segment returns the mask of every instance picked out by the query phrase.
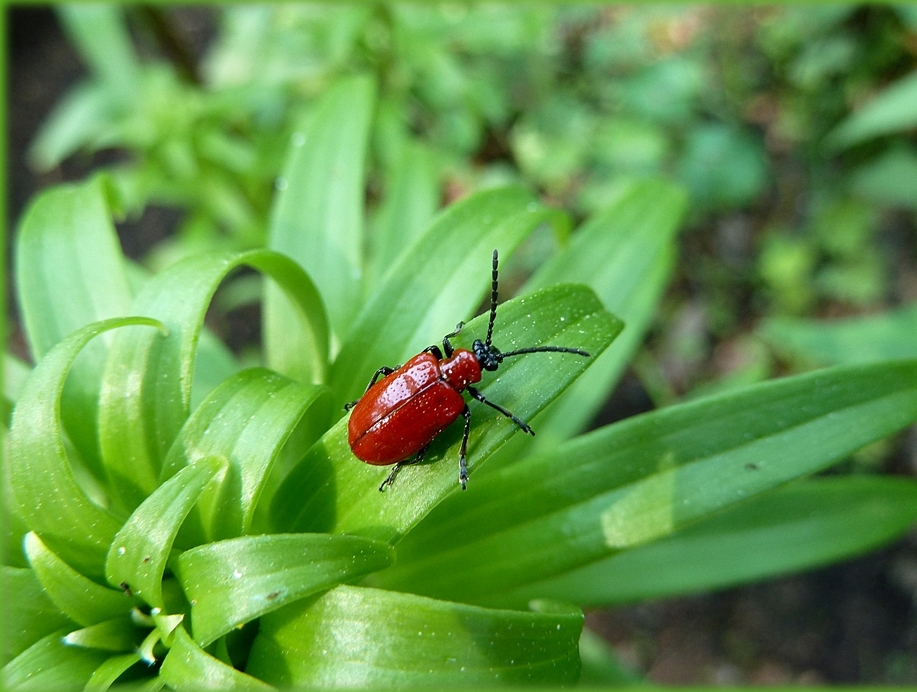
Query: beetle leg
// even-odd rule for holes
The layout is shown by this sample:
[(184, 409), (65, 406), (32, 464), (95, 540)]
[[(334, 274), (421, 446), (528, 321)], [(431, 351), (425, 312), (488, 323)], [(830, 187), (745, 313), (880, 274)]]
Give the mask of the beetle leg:
[(465, 322), (459, 322), (454, 331), (444, 336), (442, 341), (443, 345), (443, 349), (447, 358), (452, 356), (454, 349), (449, 339), (457, 335), (461, 332)]
[(391, 486), (393, 483), (398, 473), (402, 467), (419, 463), (423, 460), (425, 453), (429, 446), (428, 442), (417, 454), (413, 460), (406, 462), (400, 462), (395, 465), (392, 471), (383, 483), (379, 487), (380, 492), (384, 490), (386, 486)]
[(438, 360), (443, 360), (443, 354), (441, 350), (438, 345), (433, 345), (425, 348), (423, 352), (431, 353)]
[(535, 434), (528, 424), (523, 421), (506, 409), (499, 405), (486, 399), (476, 388), (468, 386), (467, 390), (473, 398), (495, 409), (510, 419), (521, 429), (525, 432), (533, 436)]
[[(374, 374), (366, 388), (364, 395), (368, 392), (371, 387), (375, 384), (380, 376), (384, 375), (386, 376), (394, 372), (399, 368), (392, 368), (385, 366), (381, 366)], [(360, 399), (357, 399), (344, 405), (344, 410), (348, 411), (358, 403)]]
[(464, 491), (468, 478), (466, 457), (467, 445), (470, 431), (471, 415), (470, 410), (466, 403), (462, 413), (465, 419), (464, 433), (460, 450), (460, 469), (459, 480)]

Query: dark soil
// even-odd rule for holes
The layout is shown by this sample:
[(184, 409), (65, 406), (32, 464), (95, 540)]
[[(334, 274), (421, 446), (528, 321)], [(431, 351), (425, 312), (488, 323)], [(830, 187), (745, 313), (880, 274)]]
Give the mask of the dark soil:
[[(881, 551), (844, 563), (806, 573), (724, 591), (589, 614), (587, 623), (611, 642), (625, 664), (659, 684), (890, 684), (917, 685), (917, 535), (912, 535)], [(7, 227), (13, 230), (30, 197), (44, 187), (62, 181), (79, 179), (95, 166), (118, 153), (75, 158), (55, 170), (38, 174), (26, 165), (26, 151), (39, 126), (65, 90), (86, 72), (64, 37), (53, 11), (41, 6), (7, 7), (8, 89)], [(179, 215), (173, 210), (152, 208), (139, 220), (117, 226), (125, 252), (136, 259), (174, 228)], [(213, 26), (208, 10), (171, 8), (166, 12), (180, 41), (172, 57), (192, 65)], [(606, 419), (620, 419), (650, 408), (649, 399), (636, 377), (627, 376), (603, 413)], [(917, 475), (917, 434), (912, 430), (887, 468), (906, 475)], [(25, 358), (25, 349), (16, 320), (12, 286), (8, 279), (7, 290), (12, 350)]]

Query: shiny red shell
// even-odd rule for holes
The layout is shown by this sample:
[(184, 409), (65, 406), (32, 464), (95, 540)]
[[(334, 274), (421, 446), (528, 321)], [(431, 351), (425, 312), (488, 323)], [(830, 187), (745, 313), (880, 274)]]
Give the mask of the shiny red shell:
[(414, 456), (459, 416), (466, 405), (460, 392), (466, 387), (481, 380), (481, 368), (475, 354), (465, 349), (456, 349), (451, 357), (441, 360), (429, 352), (424, 352), (414, 357), (402, 366), (373, 385), (353, 408), (348, 425), (349, 444), (356, 457), (371, 465), (391, 465)]

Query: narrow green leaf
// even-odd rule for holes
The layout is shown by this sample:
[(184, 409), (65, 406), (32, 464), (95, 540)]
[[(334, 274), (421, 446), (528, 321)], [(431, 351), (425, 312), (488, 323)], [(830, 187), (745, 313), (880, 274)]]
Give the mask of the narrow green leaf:
[(234, 669), (205, 652), (196, 644), (182, 627), (178, 627), (175, 631), (172, 645), (162, 664), (159, 674), (160, 678), (173, 689), (180, 691), (187, 690), (194, 692), (204, 689), (225, 690), (270, 690), (274, 688), (256, 678)]
[(226, 461), (215, 457), (205, 457), (184, 468), (158, 488), (138, 507), (113, 539), (105, 567), (107, 579), (112, 584), (127, 583), (134, 594), (152, 606), (163, 608), (162, 578), (173, 543), (184, 520), (208, 484), (216, 480), (226, 468)]
[(622, 551), (666, 537), (713, 513), (793, 479), (818, 471), (866, 444), (899, 430), (917, 419), (917, 361), (906, 361), (835, 368), (780, 380), (638, 416), (579, 437), (553, 450), (485, 477), (464, 496), (446, 497), (399, 546), (397, 565), (371, 578), (376, 585), (484, 604), (518, 603), (506, 594)]
[(399, 257), (427, 227), (439, 205), (440, 191), (438, 176), (431, 151), (419, 142), (409, 142), (404, 147), (396, 166), (388, 177), (385, 196), (373, 225), (373, 232), (370, 237), (372, 252), (368, 270), (367, 295), (371, 295), (377, 285), (391, 268), (396, 264)]
[(823, 365), (859, 363), (900, 358), (917, 358), (917, 304), (879, 314), (832, 321), (787, 318), (768, 318), (759, 329), (760, 336), (781, 354), (801, 356), (807, 360)]
[(31, 567), (47, 595), (60, 611), (80, 625), (89, 626), (129, 613), (136, 603), (133, 599), (126, 596), (124, 592), (99, 585), (71, 568), (45, 546), (34, 533), (29, 533), (25, 540), (25, 547)]
[(3, 533), (3, 542), (0, 546), (3, 565), (14, 567), (27, 567), (28, 564), (23, 550), (23, 540), (29, 529), (26, 523), (20, 516), (16, 510), (17, 503), (12, 488), (10, 468), (9, 441), (9, 434), (4, 434), (0, 443), (2, 447), (0, 451), (0, 489), (2, 493), (0, 497), (0, 529)]
[(327, 360), (327, 330), (323, 313), (315, 290), (306, 274), (291, 260), (271, 251), (256, 250), (243, 253), (213, 252), (189, 258), (170, 267), (148, 281), (139, 293), (132, 310), (137, 313), (156, 316), (169, 328), (168, 336), (146, 334), (135, 330), (116, 337), (105, 370), (100, 408), (100, 429), (102, 448), (113, 489), (127, 509), (134, 508), (159, 485), (162, 460), (189, 414), (191, 388), (198, 339), (207, 308), (218, 285), (229, 272), (243, 265), (251, 266), (273, 278), (298, 306), (303, 332), (313, 335), (311, 344), (301, 344), (304, 358), (315, 357), (314, 366)]
[(98, 4), (60, 5), (59, 14), (64, 28), (80, 53), (81, 58), (98, 79), (108, 88), (110, 97), (115, 100), (126, 100), (137, 93), (140, 75), (140, 68), (123, 15), (123, 8), (114, 5)]
[(75, 85), (57, 102), (43, 122), (28, 150), (28, 163), (41, 172), (49, 171), (80, 150), (89, 146), (112, 125), (114, 110), (110, 93), (102, 84), (82, 82)]
[[(41, 193), (28, 208), (20, 225), (17, 239), (15, 272), (17, 295), (33, 360), (39, 362), (54, 345), (76, 330), (101, 320), (129, 315), (131, 296), (120, 246), (109, 212), (102, 177), (84, 183), (55, 186)], [(88, 344), (73, 364), (63, 394), (61, 413), (67, 431), (92, 471), (98, 478), (105, 478), (98, 456), (97, 417), (100, 381), (110, 341), (107, 337)]]
[(625, 551), (545, 581), (529, 584), (503, 597), (504, 602), (523, 602), (535, 595), (567, 599), (589, 607), (607, 607), (612, 604), (662, 598), (725, 587), (819, 566), (865, 552), (905, 533), (917, 520), (917, 483), (904, 479), (876, 477), (816, 478), (784, 487), (694, 524), (666, 539)]
[(205, 328), (200, 331), (197, 354), (194, 367), (190, 404), (191, 411), (195, 410), (204, 399), (222, 382), (235, 374), (240, 370), (240, 366), (230, 349), (210, 331)]
[[(459, 489), (457, 474), (462, 425), (455, 424), (433, 442), (422, 464), (405, 469), (394, 486), (382, 494), (378, 488), (391, 469), (366, 465), (353, 456), (347, 444), (346, 418), (333, 427), (291, 472), (274, 497), (272, 512), (277, 526), (286, 531), (330, 531), (358, 534), (382, 540), (397, 540), (445, 496)], [(596, 358), (621, 330), (621, 322), (606, 312), (590, 289), (575, 285), (561, 285), (509, 301), (500, 306), (493, 342), (504, 349), (545, 344), (579, 346)], [(526, 421), (550, 402), (588, 366), (588, 359), (571, 354), (543, 353), (508, 359), (495, 375), (486, 374), (480, 391), (491, 401), (499, 403)], [(472, 424), (468, 447), (469, 472), (473, 475), (495, 449), (513, 435), (521, 434), (513, 423), (494, 410), (471, 401)], [(453, 342), (459, 348), (470, 348), (473, 340), (486, 334), (487, 314), (471, 321)]]
[[(322, 98), (311, 120), (302, 132), (294, 133), (284, 172), (278, 180), (279, 188), (271, 214), (268, 247), (290, 256), (303, 267), (314, 281), (328, 310), (333, 329), (339, 337), (345, 334), (358, 310), (362, 296), (364, 179), (368, 137), (375, 98), (375, 85), (369, 77), (357, 76), (339, 80)], [(271, 368), (295, 376), (285, 366), (297, 362), (298, 356), (289, 348), (291, 316), (288, 305), (277, 292), (269, 289), (265, 297), (264, 337)], [(294, 333), (293, 343), (301, 339)]]
[[(558, 212), (540, 204), (522, 188), (502, 188), (478, 192), (452, 205), (438, 216), (423, 235), (394, 265), (380, 289), (364, 308), (332, 368), (331, 381), (337, 407), (361, 395), (374, 370), (383, 365), (393, 366), (401, 363), (453, 330), (458, 321), (468, 318), (490, 288), (492, 251), (496, 247), (504, 258), (534, 229), (544, 222), (561, 223), (565, 218)], [(448, 242), (448, 252), (443, 249), (443, 242)]]
[(629, 670), (620, 662), (614, 649), (604, 638), (584, 627), (580, 640), (580, 653), (582, 664), (579, 686), (587, 688), (605, 688), (615, 686), (638, 684), (641, 680), (639, 676)]
[(572, 608), (565, 613), (541, 613), (492, 610), (398, 593), (342, 586), (314, 599), (304, 599), (264, 617), (249, 658), (247, 672), (279, 687), (402, 688), (414, 687), (433, 688), (465, 686), (573, 683), (578, 678), (580, 665), (578, 645), (583, 615)]
[(93, 673), (84, 688), (84, 692), (103, 692), (108, 689), (129, 669), (141, 661), (140, 655), (135, 653), (118, 656), (113, 656), (105, 660)]
[(623, 320), (625, 328), (613, 345), (591, 363), (586, 377), (580, 378), (531, 422), (537, 436), (516, 436), (496, 454), (495, 464), (488, 466), (488, 473), (533, 452), (552, 448), (585, 428), (603, 405), (646, 334), (670, 275), (674, 257), (674, 238), (685, 209), (686, 195), (680, 188), (667, 182), (652, 180), (634, 185), (606, 210), (590, 218), (573, 236), (571, 243), (539, 269), (521, 290), (521, 294), (558, 283), (574, 281), (590, 286), (608, 310)]
[(131, 621), (128, 617), (120, 617), (70, 632), (63, 639), (64, 643), (70, 646), (76, 646), (114, 652), (125, 652), (134, 650), (143, 638), (140, 631)]
[(72, 621), (61, 612), (48, 597), (32, 569), (3, 566), (0, 570), (0, 589), (4, 597), (0, 601), (0, 613), (2, 613), (3, 635), (0, 639), (0, 665), (4, 665), (40, 639), (57, 630), (72, 626)]
[(893, 83), (878, 93), (871, 101), (840, 123), (825, 139), (826, 146), (830, 149), (838, 149), (848, 147), (875, 137), (909, 130), (917, 126), (917, 70)]
[(179, 558), (175, 567), (178, 578), (192, 607), (192, 622), (194, 638), (202, 647), (235, 628), (293, 601), (391, 565), (394, 561), (394, 552), (388, 545), (353, 536), (333, 536), (325, 534), (275, 534), (266, 536), (248, 536), (204, 545), (184, 552)]
[(68, 646), (61, 641), (67, 630), (60, 630), (41, 639), (6, 665), (0, 672), (0, 687), (7, 690), (33, 690), (44, 692), (48, 690), (71, 689), (80, 687), (88, 681), (96, 668), (109, 656), (107, 652)]
[(206, 456), (218, 456), (228, 460), (229, 466), (221, 483), (204, 493), (199, 503), (206, 541), (241, 535), (249, 530), (263, 488), (276, 459), (305, 413), (325, 390), (321, 386), (304, 385), (267, 370), (256, 368), (244, 371), (226, 380), (203, 401), (183, 427), (163, 465), (162, 478), (169, 478), (186, 465)]
[(134, 317), (107, 320), (83, 327), (67, 337), (51, 350), (34, 370), (25, 387), (14, 413), (10, 435), (10, 480), (17, 505), (17, 512), (50, 549), (71, 566), (87, 575), (101, 575), (108, 546), (121, 524), (110, 513), (91, 502), (76, 481), (64, 448), (60, 425), (60, 402), (65, 380), (74, 360), (85, 345), (94, 337), (108, 330), (132, 325), (161, 326), (157, 321), (146, 318)]

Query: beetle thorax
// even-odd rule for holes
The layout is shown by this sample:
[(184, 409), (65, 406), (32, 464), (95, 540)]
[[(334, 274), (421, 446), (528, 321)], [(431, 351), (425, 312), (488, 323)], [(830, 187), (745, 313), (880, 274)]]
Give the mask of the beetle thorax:
[(456, 349), (451, 357), (440, 362), (440, 367), (443, 379), (459, 392), (469, 385), (481, 381), (481, 368), (475, 354), (465, 349)]
[(494, 346), (476, 339), (473, 344), (473, 350), (481, 368), (490, 371), (496, 371), (503, 359), (501, 352)]

